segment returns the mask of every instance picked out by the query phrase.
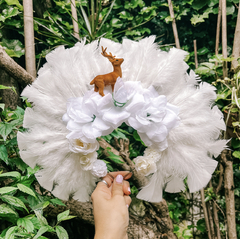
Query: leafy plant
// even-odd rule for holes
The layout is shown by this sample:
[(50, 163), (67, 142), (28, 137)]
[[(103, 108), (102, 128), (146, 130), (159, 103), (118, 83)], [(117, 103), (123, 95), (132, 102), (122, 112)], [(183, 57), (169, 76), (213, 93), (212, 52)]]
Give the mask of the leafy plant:
[[(33, 169), (25, 164), (20, 158), (16, 135), (18, 131), (23, 131), (22, 125), (24, 112), (24, 109), (19, 107), (15, 110), (7, 109), (2, 107), (0, 127), (0, 164), (1, 168), (0, 173), (0, 218), (6, 227), (0, 234), (0, 238), (8, 239), (13, 238), (47, 238), (42, 235), (47, 232), (50, 233), (54, 233), (61, 239), (69, 237), (65, 229), (61, 226), (61, 222), (67, 220), (74, 218), (74, 216), (69, 216), (69, 210), (61, 213), (57, 216), (57, 222), (54, 226), (50, 226), (43, 214), (43, 209), (47, 207), (51, 204), (65, 206), (59, 199), (37, 193), (35, 189), (36, 179), (34, 175), (39, 169), (38, 165)], [(11, 88), (1, 86), (2, 89)]]

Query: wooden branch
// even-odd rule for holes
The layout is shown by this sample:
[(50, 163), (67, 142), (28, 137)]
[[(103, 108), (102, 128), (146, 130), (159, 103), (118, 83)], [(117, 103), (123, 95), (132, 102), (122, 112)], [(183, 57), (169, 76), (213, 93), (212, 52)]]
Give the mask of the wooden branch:
[[(223, 1), (219, 0), (218, 16), (217, 20), (216, 35), (215, 50), (215, 54), (216, 56), (219, 52), (219, 47), (220, 33), (221, 27), (220, 29), (221, 24), (222, 12), (222, 2)], [(214, 63), (217, 64), (217, 63), (218, 62)]]
[(219, 176), (219, 180), (215, 193), (218, 194), (222, 186), (223, 180), (223, 171), (224, 171), (222, 163), (220, 161), (219, 166), (220, 173)]
[[(232, 57), (236, 58), (236, 59), (232, 61), (232, 65), (231, 67), (234, 71), (238, 66), (239, 65), (237, 59), (239, 56), (240, 58), (240, 11), (238, 7), (238, 14), (237, 21), (235, 29), (234, 40), (232, 53)], [(239, 5), (240, 7), (240, 3), (239, 1)]]
[[(222, 48), (223, 58), (227, 58), (227, 25), (226, 8), (226, 0), (219, 0), (222, 1)], [(223, 78), (227, 77), (228, 75), (227, 61), (223, 61)]]
[(171, 0), (168, 0), (169, 10), (171, 18), (173, 19), (172, 24), (173, 31), (175, 40), (176, 48), (179, 48), (180, 50), (180, 45), (179, 41), (177, 28), (176, 21), (174, 14), (174, 12), (172, 2)]
[(19, 65), (5, 52), (4, 48), (0, 45), (0, 67), (4, 70), (11, 76), (15, 79), (21, 84), (27, 85), (25, 84), (31, 84), (34, 80), (35, 78), (31, 75), (24, 69)]
[(36, 67), (35, 52), (34, 35), (33, 16), (33, 5), (32, 0), (23, 0), (24, 18), (24, 30), (25, 50), (25, 58), (26, 68), (27, 72), (33, 76), (34, 77), (36, 77)]
[(74, 36), (78, 39), (80, 40), (79, 34), (78, 19), (76, 8), (76, 4), (75, 0), (71, 0), (71, 6), (72, 18), (73, 26)]
[[(216, 205), (214, 201), (212, 201), (212, 204), (213, 216), (216, 229), (216, 232), (217, 236), (216, 234), (217, 239), (221, 239), (221, 236), (219, 222), (218, 213)], [(212, 185), (212, 180), (210, 180), (209, 185), (210, 187), (214, 187)]]
[(113, 160), (112, 163), (116, 165), (119, 170), (120, 167), (120, 169), (125, 171), (129, 171), (133, 173), (132, 178), (133, 181), (136, 187), (139, 189), (147, 184), (148, 181), (147, 180), (145, 176), (136, 171), (135, 166), (131, 159), (129, 158), (128, 145), (127, 143), (122, 140), (120, 141), (120, 145), (115, 139), (115, 143), (118, 148), (120, 148), (120, 151), (117, 150), (105, 141), (104, 139), (100, 138), (99, 139), (98, 143), (99, 141), (100, 146), (104, 149), (103, 153), (108, 157), (109, 156), (107, 148), (110, 148), (110, 151), (114, 153), (115, 155), (119, 155), (124, 163), (122, 164), (116, 164)]
[(197, 52), (197, 44), (196, 40), (192, 41), (194, 42), (194, 48), (195, 62), (195, 69), (199, 68), (198, 67), (198, 63)]
[(209, 200), (208, 202), (206, 202), (207, 211), (208, 213), (209, 221), (211, 236), (212, 239), (215, 239), (215, 233), (213, 220), (211, 207), (210, 202)]
[(228, 226), (228, 238), (231, 239), (237, 239), (236, 225), (235, 210), (235, 204), (234, 189), (233, 170), (233, 164), (231, 155), (231, 151), (225, 150), (221, 153), (221, 157), (225, 163), (224, 182), (226, 205), (226, 206), (227, 228)]
[(204, 215), (205, 220), (206, 228), (208, 235), (208, 239), (212, 239), (210, 230), (209, 219), (206, 205), (205, 200), (204, 189), (201, 189), (201, 198), (202, 204)]

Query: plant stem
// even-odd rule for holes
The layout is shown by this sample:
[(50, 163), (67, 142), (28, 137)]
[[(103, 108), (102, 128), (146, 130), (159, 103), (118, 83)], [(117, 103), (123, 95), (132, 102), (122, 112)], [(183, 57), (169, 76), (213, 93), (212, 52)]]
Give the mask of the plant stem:
[[(223, 58), (227, 58), (227, 25), (226, 8), (226, 0), (220, 0), (222, 3), (222, 48)], [(224, 60), (223, 63), (223, 78), (227, 77), (228, 75), (227, 61)]]
[(177, 46), (175, 47), (180, 49), (180, 45), (178, 35), (176, 22), (175, 18), (174, 13), (172, 2), (171, 0), (168, 0), (169, 10), (171, 18), (173, 19), (172, 24), (173, 31), (176, 45)]

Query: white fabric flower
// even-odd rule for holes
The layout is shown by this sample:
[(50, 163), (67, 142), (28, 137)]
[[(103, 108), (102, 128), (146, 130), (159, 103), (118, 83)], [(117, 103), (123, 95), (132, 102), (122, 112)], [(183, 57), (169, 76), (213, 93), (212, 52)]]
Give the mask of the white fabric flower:
[(72, 152), (76, 153), (80, 153), (84, 155), (86, 155), (93, 152), (97, 151), (99, 148), (99, 144), (97, 140), (93, 143), (87, 143), (83, 142), (79, 139), (69, 139), (69, 148)]
[(101, 160), (97, 160), (93, 163), (92, 168), (92, 170), (91, 171), (94, 176), (98, 177), (102, 177), (106, 176), (107, 172), (107, 167), (105, 162)]
[(97, 156), (98, 156), (97, 152), (95, 152), (85, 155), (81, 156), (80, 159), (80, 164), (81, 164), (83, 169), (87, 171), (87, 170), (91, 170), (93, 166), (93, 163), (97, 160)]
[(154, 149), (154, 148), (149, 147), (145, 149), (144, 153), (144, 157), (148, 158), (149, 160), (153, 160), (155, 162), (159, 161), (161, 157), (162, 153), (161, 152)]
[(104, 121), (109, 123), (115, 128), (116, 128), (122, 124), (131, 114), (133, 109), (137, 109), (144, 101), (142, 94), (143, 88), (142, 90), (141, 83), (136, 81), (136, 82), (131, 81), (123, 82), (122, 78), (119, 77), (116, 82), (115, 84), (114, 91), (112, 95), (112, 101), (110, 101), (101, 109), (104, 109), (103, 119)]
[(139, 156), (134, 159), (135, 165), (136, 170), (141, 173), (145, 175), (146, 176), (152, 173), (155, 173), (157, 171), (157, 167), (155, 162), (152, 158), (148, 158), (144, 156)]
[(64, 114), (62, 119), (67, 125), (67, 129), (71, 132), (67, 136), (68, 139), (81, 139), (82, 142), (89, 143), (95, 143), (97, 137), (104, 136), (102, 135), (107, 135), (113, 131), (113, 129), (110, 124), (102, 119), (102, 115), (105, 111), (101, 109), (111, 98), (110, 94), (102, 98), (99, 94), (92, 91), (88, 91), (84, 97), (72, 98), (68, 100), (67, 107), (67, 113)]
[(167, 102), (167, 98), (163, 95), (159, 95), (152, 86), (144, 91), (144, 101), (141, 107), (132, 114), (128, 119), (128, 124), (132, 127), (137, 130), (139, 135), (145, 144), (161, 151), (165, 150), (168, 146), (167, 141), (167, 137), (170, 130), (179, 125), (180, 118), (178, 116), (178, 108), (168, 103)]

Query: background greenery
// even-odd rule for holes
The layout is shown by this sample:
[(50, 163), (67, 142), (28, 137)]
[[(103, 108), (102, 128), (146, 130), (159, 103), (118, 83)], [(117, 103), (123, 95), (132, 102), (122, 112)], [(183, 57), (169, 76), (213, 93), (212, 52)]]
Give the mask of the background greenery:
[[(19, 155), (16, 137), (17, 131), (23, 131), (22, 122), (25, 108), (32, 106), (23, 98), (23, 108), (10, 109), (1, 104), (0, 121), (0, 225), (0, 238), (54, 238), (57, 234), (58, 238), (66, 238), (71, 229), (70, 224), (66, 225), (68, 232), (62, 227), (62, 221), (74, 218), (66, 210), (53, 219), (43, 214), (43, 209), (52, 205), (64, 205), (61, 201), (39, 187), (34, 175), (38, 168), (33, 169), (27, 166), (21, 159)], [(120, 42), (125, 38), (136, 40), (141, 39), (152, 34), (156, 35), (156, 40), (161, 48), (166, 51), (175, 45), (167, 1), (133, 0), (128, 1), (114, 0), (97, 1), (77, 0), (79, 34), (80, 38), (86, 37), (88, 42), (104, 37)], [(222, 65), (223, 59), (221, 55), (215, 56), (215, 37), (218, 8), (218, 0), (174, 0), (174, 8), (181, 48), (189, 52), (189, 56), (186, 60), (190, 67), (195, 70), (193, 46), (193, 40), (197, 39), (198, 53), (198, 59), (201, 64), (196, 73), (200, 75), (202, 79), (216, 86), (218, 95), (216, 103), (221, 110), (234, 113), (239, 113), (239, 73), (230, 73), (229, 78), (222, 80)], [(48, 9), (41, 13), (34, 12), (34, 24), (36, 48), (37, 70), (44, 64), (46, 54), (61, 44), (71, 48), (78, 40), (73, 34), (73, 30), (70, 1), (53, 0), (53, 7)], [(22, 0), (0, 0), (0, 43), (5, 49), (8, 54), (24, 67), (23, 9)], [(191, 221), (190, 209), (194, 202), (188, 199), (187, 191), (177, 194), (169, 194), (165, 193), (164, 197), (168, 202), (170, 214), (174, 224), (174, 231), (179, 238), (193, 238), (193, 233), (197, 234), (202, 238), (207, 238), (204, 218), (183, 228), (178, 224), (187, 219)], [(142, 154), (145, 148), (136, 131), (130, 127), (123, 125), (110, 135), (103, 138), (108, 142), (114, 145), (114, 137), (121, 138), (130, 138), (130, 157), (134, 158)], [(240, 238), (240, 166), (239, 162), (240, 156), (240, 142), (237, 134), (232, 143), (234, 162), (234, 173), (236, 208), (236, 215), (238, 238)], [(217, 169), (213, 176), (213, 188), (208, 188), (205, 192), (207, 201), (215, 201), (221, 210), (219, 210), (220, 227), (223, 239), (226, 234), (225, 196), (223, 188), (216, 196), (214, 189), (218, 182), (219, 171)], [(231, 55), (238, 8), (237, 9), (238, 0), (227, 0), (228, 55)], [(114, 166), (103, 155), (100, 148), (99, 156), (106, 161), (110, 171), (114, 170)], [(237, 117), (231, 126), (234, 132), (238, 133), (239, 120)], [(137, 193), (137, 188), (131, 184), (133, 198)], [(110, 155), (111, 159), (119, 163), (117, 155)], [(7, 88), (0, 85), (0, 90)], [(228, 58), (229, 63), (232, 59)]]

